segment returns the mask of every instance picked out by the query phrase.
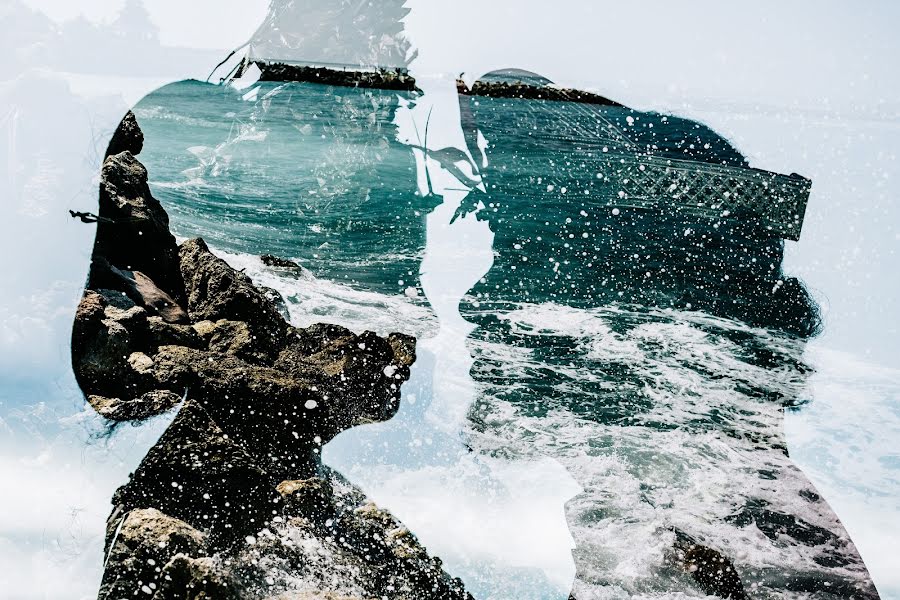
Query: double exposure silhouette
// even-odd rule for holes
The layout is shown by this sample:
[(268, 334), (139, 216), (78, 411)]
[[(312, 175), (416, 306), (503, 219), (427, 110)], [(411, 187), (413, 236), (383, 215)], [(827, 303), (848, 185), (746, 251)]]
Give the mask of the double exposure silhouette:
[[(779, 231), (772, 217), (740, 203), (749, 185), (722, 186), (751, 172), (745, 159), (727, 141), (703, 125), (675, 116), (637, 111), (595, 95), (552, 86), (547, 78), (507, 69), (481, 78), (471, 89), (459, 83), (461, 111), (486, 192), (474, 192), (465, 208), (489, 223), (494, 236), (495, 265), (470, 293), (462, 314), (479, 325), (470, 344), (476, 359), (472, 374), (485, 391), (471, 419), (487, 453), (513, 449), (526, 456), (539, 447), (562, 462), (586, 490), (568, 504), (567, 515), (576, 543), (576, 598), (589, 598), (611, 592), (634, 596), (692, 590), (732, 598), (801, 593), (817, 597), (878, 597), (859, 555), (835, 515), (790, 460), (783, 435), (783, 410), (806, 400), (805, 382), (810, 372), (802, 357), (805, 341), (821, 329), (818, 308), (800, 281), (783, 273), (783, 237), (797, 238), (803, 215), (787, 214), (788, 228)], [(634, 197), (632, 178), (646, 176), (661, 160), (655, 197)], [(771, 185), (769, 201), (782, 202), (778, 187)], [(804, 179), (791, 175), (803, 195)], [(707, 177), (685, 176), (691, 168)], [(805, 198), (784, 204), (802, 207)]]
[[(596, 94), (556, 86), (540, 75), (509, 68), (457, 86), (462, 147), (433, 147), (426, 127), (403, 139), (398, 118), (426, 99), (407, 67), (415, 54), (402, 35), (403, 3), (334, 2), (273, 1), (268, 17), (219, 86), (186, 80), (150, 93), (123, 120), (111, 141), (101, 175), (97, 233), (89, 280), (75, 319), (72, 346), (74, 372), (89, 404), (112, 423), (136, 422), (171, 411), (175, 420), (115, 496), (108, 525), (101, 599), (144, 594), (152, 598), (465, 598), (478, 585), (493, 597), (549, 598), (718, 597), (878, 598), (864, 565), (841, 523), (787, 454), (782, 429), (784, 408), (807, 401), (804, 344), (822, 328), (817, 306), (801, 282), (783, 272), (784, 239), (799, 239), (810, 182), (802, 177), (756, 171), (728, 141), (699, 123), (669, 115), (636, 111)], [(401, 450), (404, 459), (391, 467), (440, 470), (453, 461), (415, 436), (433, 398), (400, 394), (417, 376), (439, 382), (442, 345), (417, 362), (417, 344), (445, 324), (424, 282), (423, 256), (428, 254), (427, 215), (441, 202), (432, 177), (439, 170), (464, 198), (447, 222), (485, 221), (493, 235), (493, 263), (473, 289), (450, 298), (466, 321), (474, 397), (458, 394), (467, 421), (445, 436), (479, 469), (553, 459), (583, 490), (564, 505), (577, 569), (572, 589), (551, 585), (552, 573), (487, 583), (455, 578), (463, 560), (440, 561), (399, 521), (413, 504), (377, 508), (359, 487), (321, 461), (324, 444), (406, 413), (402, 434), (387, 432), (358, 461), (367, 467)], [(462, 521), (489, 528), (492, 516), (466, 514)]]

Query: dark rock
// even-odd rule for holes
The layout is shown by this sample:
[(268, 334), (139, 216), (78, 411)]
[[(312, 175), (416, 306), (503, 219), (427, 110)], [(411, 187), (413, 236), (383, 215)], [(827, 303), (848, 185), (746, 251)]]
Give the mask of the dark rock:
[(726, 599), (735, 600), (748, 600), (742, 581), (732, 562), (718, 551), (698, 543), (689, 536), (677, 530), (675, 546), (676, 559), (682, 569), (690, 575), (698, 586), (704, 593)]
[(276, 349), (283, 343), (288, 327), (274, 303), (263, 294), (246, 275), (235, 270), (224, 261), (211, 253), (203, 239), (185, 241), (180, 248), (181, 271), (187, 294), (188, 310), (192, 321), (210, 320), (215, 321), (222, 319), (247, 322), (255, 336), (271, 349)]
[(276, 488), (282, 498), (285, 514), (300, 515), (313, 519), (323, 520), (332, 517), (335, 512), (333, 487), (328, 480), (316, 477), (305, 480), (290, 480), (282, 481)]
[(112, 421), (140, 421), (166, 412), (178, 405), (183, 398), (175, 393), (162, 390), (154, 390), (145, 393), (134, 399), (107, 398), (94, 395), (89, 396), (88, 400), (91, 405), (101, 416)]
[(290, 322), (290, 313), (286, 302), (282, 294), (273, 288), (262, 286), (258, 286), (266, 298), (274, 304), (279, 313), (286, 321)]
[(698, 545), (693, 545), (684, 552), (684, 563), (686, 568), (703, 591), (723, 598), (737, 600), (746, 600), (747, 596), (744, 590), (743, 584), (732, 563), (717, 551), (707, 547)]
[(193, 558), (183, 554), (176, 554), (165, 566), (162, 571), (162, 580), (157, 593), (153, 596), (153, 600), (240, 600), (246, 597), (242, 594), (240, 585), (232, 576), (229, 569), (213, 558), (209, 557)]
[(215, 322), (203, 321), (194, 325), (194, 330), (206, 341), (206, 345), (209, 351), (230, 355), (253, 362), (265, 361), (267, 356), (267, 349), (263, 343), (251, 333), (249, 325), (244, 321), (231, 321), (224, 318)]
[(280, 270), (301, 274), (303, 272), (303, 268), (297, 263), (293, 261), (281, 258), (271, 254), (265, 254), (260, 256), (260, 258), (264, 265)]
[[(283, 482), (278, 487), (287, 495), (282, 520), (275, 519), (268, 530), (261, 532), (238, 556), (237, 561), (246, 564), (249, 557), (256, 557), (259, 563), (278, 564), (280, 568), (264, 570), (271, 584), (267, 595), (279, 598), (329, 598), (335, 591), (335, 577), (339, 578), (341, 593), (361, 598), (424, 598), (440, 600), (470, 600), (460, 580), (448, 577), (443, 571), (439, 559), (431, 558), (412, 533), (387, 512), (379, 509), (338, 474), (324, 467), (321, 476), (312, 480)], [(313, 501), (314, 516), (296, 511), (310, 508), (307, 501)], [(326, 515), (317, 512), (323, 504), (327, 509)], [(298, 494), (303, 497), (303, 501), (293, 502)], [(260, 579), (261, 572), (249, 579)]]
[(108, 286), (103, 283), (104, 273), (95, 273), (93, 266), (101, 264), (101, 259), (123, 271), (141, 271), (177, 302), (184, 298), (184, 286), (181, 278), (178, 250), (175, 238), (170, 232), (168, 216), (162, 206), (152, 195), (147, 182), (147, 171), (128, 150), (108, 157), (104, 163), (101, 175), (99, 213), (102, 220), (98, 221), (89, 286), (94, 289)]
[(127, 509), (153, 507), (198, 529), (209, 531), (216, 546), (226, 545), (236, 539), (258, 530), (271, 515), (272, 502), (275, 497), (274, 484), (245, 448), (231, 439), (196, 402), (189, 400), (155, 446), (150, 450), (128, 482), (116, 492), (114, 503), (123, 505)]
[(134, 155), (138, 155), (142, 151), (144, 140), (143, 133), (138, 124), (135, 116), (132, 111), (128, 111), (116, 129), (106, 151), (105, 157), (107, 157), (127, 151)]
[(415, 79), (405, 71), (399, 69), (395, 70), (379, 69), (375, 71), (353, 70), (337, 70), (324, 67), (316, 67), (278, 63), (255, 62), (261, 71), (260, 81), (288, 81), (318, 83), (326, 85), (362, 88), (371, 88), (402, 91), (418, 91)]
[(104, 297), (97, 292), (87, 291), (78, 306), (73, 326), (72, 349), (72, 362), (76, 380), (88, 396), (98, 396), (115, 398), (122, 396), (128, 383), (136, 377), (134, 371), (127, 358), (140, 348), (146, 336), (146, 311), (134, 305), (126, 311), (109, 305)]
[(98, 596), (99, 600), (116, 600), (137, 595), (145, 595), (157, 598), (152, 594), (164, 583), (163, 568), (174, 555), (203, 555), (207, 549), (206, 536), (182, 521), (171, 517), (153, 508), (131, 510), (120, 515), (115, 521), (110, 523), (111, 538), (108, 544), (106, 568)]
[(101, 287), (96, 293), (100, 294), (108, 305), (123, 310), (127, 310), (138, 305), (129, 297), (126, 292), (118, 290), (106, 289)]
[(197, 349), (204, 348), (208, 345), (198, 333), (193, 326), (181, 324), (171, 323), (158, 316), (151, 316), (147, 319), (150, 338), (153, 344), (153, 351), (157, 350), (159, 346), (172, 345), (183, 346)]
[(170, 323), (184, 323), (188, 321), (187, 313), (171, 296), (157, 286), (150, 278), (140, 271), (123, 270), (111, 265), (104, 258), (98, 258), (92, 262), (92, 278), (97, 284), (122, 292), (137, 304), (145, 308), (152, 314), (158, 315)]
[[(286, 321), (286, 307), (277, 292), (260, 287), (211, 253), (202, 239), (190, 240), (178, 248), (169, 232), (166, 212), (150, 194), (145, 169), (133, 156), (136, 122), (128, 120), (111, 149), (126, 148), (105, 160), (101, 190), (101, 215), (88, 286), (77, 310), (72, 336), (72, 359), (76, 377), (91, 406), (110, 421), (141, 420), (182, 405), (172, 423), (116, 495), (107, 533), (108, 560), (100, 593), (103, 600), (146, 595), (156, 600), (234, 600), (246, 598), (335, 598), (336, 589), (361, 597), (468, 599), (460, 580), (451, 579), (401, 524), (366, 501), (365, 496), (320, 463), (320, 447), (349, 426), (391, 418), (398, 408), (400, 387), (415, 359), (415, 338), (396, 333), (384, 338), (369, 331), (359, 335), (336, 325), (319, 325), (297, 330)], [(273, 267), (302, 272), (297, 264), (269, 260)]]
[(320, 591), (293, 591), (280, 594), (276, 597), (267, 598), (266, 600), (364, 600), (361, 596), (346, 596), (346, 595)]
[(560, 101), (615, 107), (623, 107), (623, 105), (606, 97), (576, 89), (533, 85), (522, 82), (506, 82), (476, 81), (470, 90), (463, 82), (457, 81), (457, 89), (460, 94), (465, 95), (499, 98), (511, 98), (537, 100)]

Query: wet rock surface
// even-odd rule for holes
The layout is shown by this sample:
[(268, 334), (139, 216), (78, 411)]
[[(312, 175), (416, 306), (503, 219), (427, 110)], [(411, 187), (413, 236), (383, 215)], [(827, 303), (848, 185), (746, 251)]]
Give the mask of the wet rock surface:
[(260, 81), (284, 81), (318, 83), (328, 85), (346, 87), (371, 88), (402, 91), (417, 91), (416, 79), (401, 69), (393, 70), (381, 69), (369, 71), (365, 70), (338, 70), (325, 67), (316, 67), (256, 61), (255, 65), (261, 69)]
[(99, 217), (89, 284), (90, 289), (109, 288), (124, 291), (117, 277), (108, 272), (109, 265), (123, 271), (140, 271), (160, 289), (181, 304), (184, 297), (177, 243), (170, 231), (168, 215), (149, 189), (147, 171), (131, 152), (127, 150), (107, 157), (102, 168), (99, 199)]
[(295, 273), (299, 275), (303, 273), (303, 269), (301, 265), (293, 261), (270, 254), (265, 254), (260, 256), (260, 259), (263, 264), (274, 269), (284, 272)]
[(137, 122), (136, 117), (132, 111), (128, 111), (116, 129), (106, 151), (105, 158), (126, 151), (134, 155), (140, 154), (143, 148), (144, 138), (143, 133)]
[(569, 102), (606, 106), (622, 107), (622, 104), (600, 95), (572, 88), (566, 88), (551, 86), (540, 86), (520, 81), (516, 82), (494, 82), (478, 80), (470, 88), (462, 81), (457, 81), (457, 89), (460, 94), (466, 95), (499, 98), (513, 98)]
[(698, 587), (706, 594), (730, 600), (748, 600), (743, 583), (731, 560), (715, 549), (702, 545), (683, 533), (676, 532), (675, 555), (678, 566), (691, 576)]
[(401, 334), (356, 333), (336, 325), (290, 326), (272, 295), (213, 254), (201, 238), (177, 244), (168, 227), (168, 217), (147, 186), (147, 171), (133, 155), (144, 139), (130, 112), (113, 140), (102, 173), (98, 230), (88, 285), (76, 313), (71, 345), (75, 375), (90, 405), (112, 422), (141, 420), (178, 408), (173, 422), (114, 497), (107, 530), (107, 562), (99, 598), (147, 597), (154, 599), (469, 598), (460, 581), (450, 578), (407, 529), (319, 461), (320, 447), (349, 426), (391, 418), (399, 407), (399, 391), (415, 358), (415, 338)]

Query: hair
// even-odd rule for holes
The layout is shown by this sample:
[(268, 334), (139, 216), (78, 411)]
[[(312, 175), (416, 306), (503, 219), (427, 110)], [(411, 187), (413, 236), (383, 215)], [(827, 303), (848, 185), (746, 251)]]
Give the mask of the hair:
[(534, 300), (539, 299), (580, 306), (595, 306), (613, 303), (696, 310), (805, 338), (815, 335), (822, 329), (819, 308), (801, 281), (783, 273), (784, 241), (748, 209), (712, 219), (698, 216), (677, 205), (664, 203), (644, 208), (617, 205), (618, 182), (597, 181), (579, 162), (597, 150), (594, 136), (606, 135), (595, 123), (606, 122), (626, 135), (632, 149), (660, 156), (745, 168), (747, 160), (724, 138), (705, 126), (686, 119), (614, 106), (587, 109), (577, 103), (528, 99), (479, 97), (471, 103), (475, 127), (486, 127), (488, 167), (482, 171), (485, 191), (478, 217), (487, 221), (495, 235), (496, 264), (472, 292), (483, 299), (513, 281)]

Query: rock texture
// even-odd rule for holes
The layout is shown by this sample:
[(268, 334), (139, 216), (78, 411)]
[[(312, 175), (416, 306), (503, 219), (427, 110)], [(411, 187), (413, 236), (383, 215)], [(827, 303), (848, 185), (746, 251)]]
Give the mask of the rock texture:
[(674, 558), (678, 567), (691, 576), (698, 588), (706, 594), (729, 600), (748, 600), (741, 578), (731, 561), (719, 551), (699, 543), (694, 538), (676, 528), (675, 533)]
[(400, 69), (393, 70), (379, 69), (374, 71), (354, 70), (337, 70), (324, 67), (316, 67), (263, 62), (257, 61), (256, 65), (261, 70), (260, 81), (279, 81), (308, 82), (334, 86), (364, 88), (370, 88), (413, 92), (418, 90), (415, 79), (404, 70)]
[(137, 122), (136, 117), (132, 111), (128, 111), (118, 126), (107, 148), (105, 157), (127, 151), (134, 155), (140, 154), (143, 148), (144, 136)]
[(320, 447), (342, 431), (357, 424), (391, 418), (399, 406), (399, 389), (415, 359), (415, 339), (396, 333), (383, 338), (369, 331), (359, 335), (333, 324), (297, 329), (286, 322), (275, 297), (213, 254), (201, 238), (177, 244), (168, 227), (168, 215), (147, 187), (147, 171), (134, 156), (144, 139), (131, 112), (116, 133), (102, 171), (98, 229), (89, 281), (75, 318), (72, 346), (75, 375), (90, 404), (103, 416), (114, 422), (141, 420), (181, 406), (174, 421), (115, 496), (107, 533), (107, 564), (99, 598), (113, 600), (137, 596), (155, 600), (333, 598), (469, 598), (459, 581), (450, 578), (406, 529), (319, 461)]
[(108, 272), (106, 263), (122, 271), (140, 271), (158, 287), (180, 303), (184, 296), (177, 243), (170, 231), (168, 215), (160, 204), (152, 195), (147, 182), (147, 171), (131, 152), (127, 150), (107, 157), (102, 168), (99, 201), (99, 215), (92, 267), (88, 285), (93, 289), (106, 287), (121, 289), (114, 276)]

